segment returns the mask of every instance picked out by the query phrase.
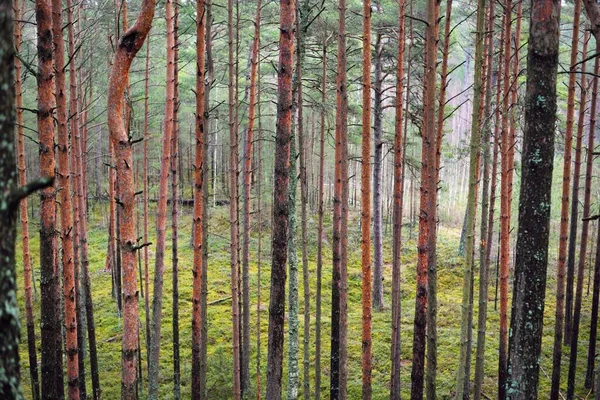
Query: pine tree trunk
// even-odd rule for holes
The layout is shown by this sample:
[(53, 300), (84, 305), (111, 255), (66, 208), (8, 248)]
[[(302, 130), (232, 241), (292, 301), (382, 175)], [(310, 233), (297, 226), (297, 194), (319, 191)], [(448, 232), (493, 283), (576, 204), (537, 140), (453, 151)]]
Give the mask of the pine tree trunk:
[(347, 243), (348, 183), (348, 170), (347, 113), (348, 109), (347, 98), (347, 92), (345, 19), (346, 13), (346, 0), (339, 0), (338, 5), (338, 40), (336, 96), (336, 121), (335, 172), (333, 234), (332, 309), (331, 326), (331, 372), (330, 399), (346, 400), (347, 372), (347, 349), (346, 344), (347, 324)]
[[(563, 189), (561, 201), (561, 223), (558, 266), (558, 274), (565, 270), (566, 262), (566, 290), (560, 286), (561, 275), (557, 276), (557, 306), (556, 325), (564, 323), (564, 345), (568, 345), (571, 340), (571, 335), (573, 328), (573, 302), (575, 267), (575, 257), (577, 221), (569, 223), (569, 203), (571, 175), (571, 159), (575, 104), (575, 91), (577, 74), (571, 73), (569, 75), (565, 140), (565, 146), (563, 176)], [(574, 0), (573, 27), (571, 45), (570, 65), (577, 63), (579, 39), (581, 0)], [(553, 370), (556, 369), (555, 385), (559, 386), (560, 358), (561, 354), (558, 345), (555, 345)], [(577, 204), (571, 207), (571, 215), (578, 205), (578, 200), (573, 192), (573, 201)], [(564, 308), (562, 315), (558, 315), (559, 306)], [(557, 395), (552, 394), (552, 400), (558, 399)], [(575, 183), (578, 177), (573, 179)], [(559, 328), (555, 326), (555, 331)], [(564, 278), (562, 284), (564, 285)], [(566, 291), (566, 298), (564, 293)]]
[(195, 150), (194, 173), (194, 210), (193, 237), (192, 235), (194, 254), (193, 285), (192, 346), (192, 398), (204, 399), (206, 395), (205, 390), (205, 376), (202, 372), (203, 362), (202, 352), (203, 348), (202, 341), (205, 332), (203, 328), (205, 316), (203, 312), (203, 288), (206, 276), (205, 272), (206, 266), (204, 258), (204, 249), (206, 245), (204, 240), (205, 216), (204, 192), (205, 162), (205, 144), (207, 140), (205, 128), (205, 61), (207, 10), (207, 4), (203, 0), (196, 2), (196, 14), (204, 17), (197, 19), (196, 30), (196, 99), (195, 122)]
[(361, 180), (361, 253), (362, 275), (362, 394), (363, 400), (370, 400), (372, 396), (372, 351), (371, 314), (372, 310), (371, 297), (372, 284), (371, 279), (371, 222), (370, 185), (371, 163), (371, 0), (364, 0), (363, 5), (363, 34), (362, 38), (363, 44), (362, 87), (362, 157)]
[[(31, 381), (32, 395), (32, 400), (40, 400), (39, 377), (36, 344), (34, 310), (33, 283), (33, 275), (29, 242), (29, 234), (28, 203), (27, 198), (22, 198), (19, 211), (23, 257), (23, 272), (27, 335), (29, 369)], [(15, 79), (14, 83), (16, 116), (16, 145), (18, 168), (19, 186), (24, 186), (27, 182), (26, 156), (24, 138), (23, 111), (23, 94), (21, 72), (21, 61), (14, 57), (14, 73)], [(16, 53), (21, 52), (22, 32), (22, 22), (25, 4), (23, 0), (13, 0), (14, 14), (14, 44)]]
[[(148, 144), (150, 139), (149, 132), (149, 107), (148, 103), (149, 93), (150, 42), (150, 34), (146, 43), (146, 57), (145, 68), (144, 91), (144, 127), (143, 162), (143, 205), (144, 209), (143, 216), (143, 221), (144, 227), (143, 238), (144, 244), (149, 243), (148, 234), (148, 204), (149, 192), (148, 161)], [(149, 246), (145, 246), (143, 251), (144, 263), (144, 290), (146, 294), (144, 298), (145, 316), (145, 330), (147, 355), (147, 360), (148, 366), (150, 361), (149, 353), (150, 347), (150, 318), (149, 271)]]
[(162, 139), (158, 201), (156, 215), (156, 241), (155, 264), (152, 305), (152, 312), (148, 377), (148, 399), (158, 399), (160, 347), (162, 312), (163, 282), (166, 239), (166, 224), (168, 185), (171, 151), (171, 141), (174, 126), (175, 92), (175, 42), (173, 0), (167, 0), (165, 8), (166, 30), (167, 42), (166, 95), (164, 125)]
[[(435, 270), (429, 272), (430, 260), (432, 253), (431, 242), (435, 232), (435, 221), (432, 217), (436, 206), (436, 194), (435, 167), (436, 163), (435, 100), (436, 63), (437, 10), (438, 4), (436, 0), (427, 0), (426, 12), (428, 25), (425, 32), (425, 62), (423, 98), (422, 155), (420, 209), (419, 223), (416, 302), (415, 308), (411, 381), (411, 399), (418, 400), (423, 398), (425, 355), (425, 348), (426, 342), (435, 344), (436, 338), (431, 336), (431, 329), (427, 330), (426, 334), (427, 322), (432, 322), (430, 315), (435, 316), (435, 307), (428, 307), (428, 302), (436, 293), (429, 293), (431, 286), (430, 279), (435, 279)], [(435, 365), (428, 364), (433, 371)], [(436, 350), (430, 347), (430, 351)]]
[[(261, 382), (262, 375), (261, 366), (261, 316), (262, 266), (262, 172), (262, 153), (263, 143), (261, 119), (261, 96), (260, 73), (260, 62), (257, 62), (257, 85), (256, 90), (257, 94), (256, 98), (257, 118), (258, 127), (257, 132), (257, 175), (256, 188), (257, 198), (256, 202), (257, 222), (257, 290), (256, 323), (256, 399), (261, 400), (262, 393)], [(257, 61), (260, 61), (260, 44), (257, 50)], [(258, 17), (256, 21), (261, 21)], [(259, 6), (256, 10), (260, 10)]]
[(256, 16), (254, 36), (252, 44), (251, 55), (249, 98), (248, 117), (248, 123), (244, 147), (243, 188), (243, 232), (242, 255), (243, 281), (243, 339), (242, 341), (243, 345), (242, 374), (246, 381), (243, 384), (245, 393), (248, 389), (249, 384), (250, 358), (250, 288), (249, 282), (250, 234), (251, 185), (252, 169), (252, 158), (254, 135), (256, 100), (256, 86), (258, 62), (258, 53), (260, 45), (260, 29), (261, 1), (257, 0)]
[(73, 233), (71, 187), (69, 159), (69, 137), (67, 129), (67, 107), (65, 75), (65, 49), (62, 31), (62, 4), (60, 0), (52, 0), (52, 29), (54, 48), (54, 68), (56, 111), (58, 165), (57, 174), (57, 189), (60, 195), (59, 199), (60, 207), (60, 232), (62, 247), (62, 261), (64, 308), (64, 320), (66, 335), (67, 370), (68, 398), (72, 400), (79, 400), (79, 385), (77, 329), (75, 279), (74, 272)]
[(229, 185), (230, 207), (230, 251), (232, 310), (232, 326), (233, 364), (233, 392), (234, 400), (239, 400), (241, 396), (241, 387), (240, 358), (241, 354), (240, 339), (240, 292), (238, 251), (239, 223), (237, 171), (238, 165), (238, 140), (236, 106), (237, 102), (234, 90), (237, 85), (233, 85), (235, 81), (234, 60), (233, 0), (228, 0), (227, 10), (228, 14), (228, 45), (229, 49), (228, 60), (228, 88), (229, 146), (230, 150), (229, 157), (229, 168), (230, 180)]
[[(475, 374), (473, 388), (473, 398), (477, 400), (481, 399), (481, 390), (484, 374), (485, 352), (485, 341), (487, 317), (487, 309), (489, 282), (489, 257), (491, 245), (491, 233), (493, 229), (491, 222), (493, 218), (493, 203), (496, 192), (492, 189), (494, 195), (490, 196), (490, 152), (491, 128), (492, 87), (493, 67), (493, 41), (495, 10), (495, 4), (491, 1), (488, 5), (488, 13), (486, 25), (485, 61), (486, 65), (485, 86), (485, 110), (482, 118), (484, 122), (482, 142), (483, 164), (483, 181), (479, 254), (479, 294), (478, 317)], [(494, 154), (497, 159), (496, 145), (494, 145)]]
[[(60, 279), (56, 261), (56, 236), (57, 228), (55, 204), (56, 200), (56, 187), (49, 187), (41, 191), (40, 214), (40, 278), (41, 300), (41, 380), (42, 398), (53, 398), (60, 399), (64, 397), (60, 298)], [(50, 0), (36, 0), (35, 9), (38, 39), (37, 43), (38, 53), (38, 63), (37, 84), (38, 88), (37, 125), (40, 153), (40, 175), (44, 177), (55, 176), (55, 150), (53, 112), (54, 108), (53, 80), (52, 15)]]
[(321, 331), (322, 301), (322, 279), (323, 257), (323, 237), (324, 233), (323, 228), (324, 206), (324, 178), (325, 146), (325, 108), (327, 88), (327, 46), (328, 38), (325, 37), (323, 41), (322, 54), (321, 93), (320, 129), (319, 168), (318, 197), (318, 214), (317, 237), (317, 271), (316, 294), (316, 307), (315, 346), (315, 399), (320, 400), (321, 388)]
[[(591, 320), (589, 339), (585, 386), (588, 390), (593, 387), (594, 377), (594, 367), (596, 352), (596, 346), (599, 302), (600, 296), (600, 246), (597, 245), (600, 243), (600, 228), (596, 248), (596, 255), (594, 269)], [(596, 57), (594, 64), (594, 72), (590, 110), (589, 132), (586, 157), (586, 179), (588, 175), (588, 168), (593, 169), (593, 158), (594, 138), (597, 119), (596, 111), (597, 109), (598, 87), (598, 74), (600, 70), (600, 58)], [(598, 51), (600, 47), (597, 43), (596, 47)]]
[(266, 397), (271, 400), (281, 400), (281, 382), (282, 376), (284, 323), (285, 311), (285, 293), (289, 202), (290, 148), (292, 133), (292, 83), (294, 40), (294, 19), (295, 9), (293, 0), (280, 0), (280, 35), (279, 52), (277, 120), (274, 165), (272, 256), (271, 281), (269, 305), (268, 353), (267, 368), (267, 388)]
[[(393, 243), (392, 258), (392, 322), (391, 355), (392, 366), (391, 371), (391, 378), (390, 399), (399, 400), (401, 387), (400, 379), (401, 367), (401, 294), (400, 290), (401, 276), (401, 242), (403, 209), (404, 155), (405, 125), (403, 125), (403, 109), (404, 105), (402, 101), (404, 80), (405, 24), (406, 1), (399, 2), (398, 19), (399, 30), (396, 91), (395, 123), (393, 195), (393, 228), (392, 239)], [(381, 59), (382, 45), (378, 36), (379, 45), (377, 49), (378, 55), (376, 71), (376, 94), (375, 107), (381, 102), (381, 78), (377, 79), (377, 74), (381, 75)], [(376, 140), (376, 146), (381, 147), (376, 152), (376, 157), (380, 157), (383, 145), (381, 135), (382, 131), (381, 127), (375, 126)], [(378, 222), (376, 218), (374, 231), (376, 236), (381, 234), (381, 213)], [(374, 198), (376, 208), (381, 212), (381, 193), (379, 193), (379, 206)], [(382, 116), (380, 110), (376, 109), (375, 114), (376, 120)], [(380, 125), (382, 121), (377, 121)], [(380, 241), (379, 246), (383, 246)]]
[[(583, 214), (583, 219), (581, 233), (577, 277), (577, 281), (573, 314), (571, 337), (567, 392), (567, 399), (573, 399), (575, 395), (575, 386), (577, 359), (577, 351), (581, 317), (581, 311), (587, 250), (589, 233), (591, 192), (592, 168), (592, 161), (590, 160), (588, 166), (586, 163), (586, 172), (584, 193)], [(576, 159), (575, 174), (578, 178), (581, 161), (581, 141), (582, 141), (586, 99), (585, 90), (587, 83), (585, 67), (585, 63), (582, 63), (580, 80), (581, 96), (577, 135), (577, 146), (576, 151), (579, 150)], [(585, 61), (587, 53), (587, 32), (586, 31), (582, 56)], [(594, 140), (593, 135), (590, 139), (592, 150)], [(579, 199), (573, 191), (573, 201)], [(589, 153), (587, 159), (593, 159), (593, 155)], [(577, 213), (575, 209), (574, 217), (577, 218)], [(575, 178), (574, 182), (579, 180)]]
[(179, 327), (179, 282), (178, 237), (178, 167), (179, 157), (178, 111), (179, 106), (178, 91), (178, 3), (174, 2), (174, 13), (173, 40), (174, 44), (173, 53), (173, 85), (174, 87), (173, 102), (171, 148), (171, 172), (172, 212), (172, 301), (173, 355), (173, 395), (176, 400), (181, 398), (181, 375)]
[[(527, 68), (527, 81), (525, 103), (525, 119), (522, 161), (522, 181), (520, 197), (514, 284), (507, 386), (506, 391), (514, 399), (528, 399), (537, 397), (547, 267), (551, 193), (554, 150), (554, 137), (556, 126), (556, 80), (558, 60), (560, 1), (537, 0), (532, 2)], [(539, 98), (547, 99), (540, 103)]]
[(504, 7), (504, 19), (503, 34), (504, 42), (502, 43), (504, 60), (502, 69), (503, 73), (501, 139), (501, 192), (500, 227), (500, 254), (499, 277), (500, 307), (499, 363), (498, 370), (498, 390), (499, 398), (506, 398), (507, 361), (508, 347), (508, 303), (509, 281), (510, 249), (510, 195), (508, 183), (508, 176), (512, 168), (509, 163), (509, 152), (513, 144), (510, 140), (508, 128), (509, 102), (511, 45), (512, 5), (512, 0), (505, 0)]
[(139, 326), (137, 284), (135, 235), (133, 223), (135, 201), (134, 196), (135, 186), (133, 180), (133, 157), (132, 144), (125, 129), (123, 114), (124, 93), (126, 85), (125, 77), (128, 76), (132, 60), (140, 49), (150, 29), (154, 15), (155, 0), (144, 0), (141, 6), (140, 13), (135, 24), (123, 34), (116, 50), (109, 81), (107, 105), (108, 109), (107, 113), (111, 140), (115, 147), (117, 163), (116, 167), (119, 178), (117, 184), (117, 195), (122, 212), (120, 214), (120, 241), (119, 245), (123, 253), (123, 341), (122, 350), (123, 354), (122, 391), (121, 397), (125, 400), (137, 399), (137, 356), (139, 348), (138, 339)]
[(483, 52), (485, 23), (485, 0), (478, 0), (476, 22), (474, 82), (471, 127), (469, 175), (469, 188), (467, 202), (466, 220), (465, 267), (463, 277), (463, 285), (459, 363), (457, 377), (457, 399), (469, 399), (468, 387), (470, 367), (471, 337), (473, 290), (475, 235), (475, 225), (477, 201), (477, 191), (479, 176), (479, 163), (481, 151), (481, 118), (482, 94), (484, 90), (483, 82), (484, 56)]
[(382, 198), (383, 184), (382, 179), (383, 157), (383, 128), (382, 87), (383, 75), (382, 57), (383, 49), (382, 34), (377, 31), (375, 45), (375, 74), (373, 87), (374, 91), (373, 118), (374, 145), (373, 158), (373, 272), (373, 308), (377, 311), (383, 311), (384, 305), (383, 276), (383, 219)]

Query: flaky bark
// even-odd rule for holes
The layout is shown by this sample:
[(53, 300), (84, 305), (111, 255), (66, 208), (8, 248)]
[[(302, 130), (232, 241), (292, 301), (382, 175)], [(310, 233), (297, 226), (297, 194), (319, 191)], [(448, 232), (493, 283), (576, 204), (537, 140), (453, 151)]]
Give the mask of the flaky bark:
[(151, 26), (154, 15), (155, 0), (143, 0), (136, 23), (122, 35), (116, 50), (109, 80), (107, 107), (108, 122), (112, 144), (114, 144), (117, 163), (116, 167), (118, 176), (117, 193), (121, 209), (119, 214), (120, 246), (123, 256), (123, 312), (122, 379), (121, 383), (122, 391), (121, 395), (122, 399), (137, 399), (137, 374), (138, 334), (139, 328), (135, 236), (134, 225), (135, 191), (133, 167), (133, 154), (132, 143), (125, 129), (123, 117), (124, 93), (128, 74), (133, 59), (142, 46)]
[(281, 383), (282, 375), (285, 304), (285, 293), (287, 250), (289, 190), (289, 178), (290, 148), (292, 132), (292, 83), (294, 40), (294, 19), (295, 9), (293, 0), (280, 0), (280, 29), (278, 83), (277, 123), (276, 132), (273, 201), (272, 260), (269, 308), (268, 349), (267, 370), (267, 390), (266, 395), (268, 399), (277, 400), (281, 399)]
[(519, 220), (517, 238), (513, 300), (507, 386), (506, 391), (512, 399), (526, 399), (537, 398), (537, 394), (547, 267), (551, 193), (556, 121), (556, 79), (558, 62), (560, 2), (556, 0), (534, 0), (532, 4), (528, 50), (526, 95), (525, 100), (525, 121), (522, 160), (522, 181), (519, 205)]
[[(54, 398), (59, 399), (64, 397), (64, 385), (63, 381), (60, 297), (60, 282), (59, 271), (55, 262), (56, 244), (56, 213), (55, 208), (56, 192), (54, 187), (49, 187), (41, 191), (40, 216), (40, 268), (41, 308), (41, 380), (42, 398)], [(37, 0), (35, 5), (38, 40), (38, 69), (37, 73), (38, 101), (37, 126), (40, 151), (40, 175), (48, 177), (55, 175), (55, 152), (53, 111), (54, 107), (53, 88), (53, 57), (51, 23), (52, 19), (50, 0)]]
[[(429, 266), (431, 254), (431, 243), (432, 231), (435, 232), (436, 221), (432, 218), (433, 210), (436, 206), (436, 195), (435, 168), (436, 163), (435, 122), (435, 92), (436, 70), (436, 36), (437, 12), (438, 4), (436, 0), (427, 0), (426, 12), (428, 25), (425, 34), (425, 64), (423, 96), (422, 154), (420, 209), (418, 244), (417, 281), (415, 308), (411, 381), (411, 399), (418, 400), (423, 398), (423, 384), (425, 357), (426, 327), (428, 318)], [(426, 340), (431, 341), (436, 339), (429, 336)]]

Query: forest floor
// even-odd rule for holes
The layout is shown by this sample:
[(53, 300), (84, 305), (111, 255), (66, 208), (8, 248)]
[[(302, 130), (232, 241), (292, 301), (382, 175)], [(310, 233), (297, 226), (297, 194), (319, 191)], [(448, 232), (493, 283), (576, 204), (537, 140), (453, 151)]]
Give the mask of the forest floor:
[[(209, 235), (208, 302), (216, 302), (208, 308), (208, 392), (211, 399), (231, 399), (232, 365), (231, 329), (230, 273), (228, 234), (229, 219), (227, 207), (211, 208)], [(111, 294), (111, 273), (104, 270), (107, 244), (107, 204), (90, 203), (89, 250), (102, 397), (109, 400), (118, 399), (120, 394), (122, 322)], [(441, 225), (438, 237), (438, 353), (437, 393), (440, 399), (451, 398), (454, 391), (460, 336), (463, 260), (457, 251), (460, 238), (460, 228)], [(348, 399), (359, 399), (361, 391), (361, 282), (359, 213), (352, 212), (348, 240), (350, 253), (348, 269), (349, 297), (348, 367), (349, 371)], [(190, 398), (191, 360), (191, 297), (192, 289), (191, 208), (182, 206), (179, 233), (179, 293), (182, 387), (183, 398)], [(385, 234), (385, 308), (383, 312), (373, 312), (373, 399), (387, 399), (389, 394), (391, 314), (390, 310), (391, 274), (391, 232), (388, 228)], [(402, 394), (408, 396), (410, 387), (414, 306), (417, 229), (405, 225), (402, 264)], [(160, 367), (160, 399), (172, 399), (172, 284), (170, 222), (167, 239)], [(496, 265), (494, 261), (490, 273), (486, 346), (485, 380), (482, 392), (489, 398), (495, 397), (497, 380), (499, 312), (495, 309)], [(322, 369), (322, 391), (324, 398), (328, 398), (329, 371), (331, 290), (331, 219), (327, 215), (323, 276)], [(555, 308), (555, 262), (551, 260), (548, 275), (540, 379), (539, 398), (547, 398), (550, 387)], [(266, 372), (269, 285), (270, 279), (270, 245), (269, 226), (265, 222), (263, 232), (261, 329), (261, 378), (263, 392)], [(314, 391), (314, 338), (316, 271), (316, 213), (310, 213), (308, 243), (311, 301), (311, 376), (310, 387)], [(589, 395), (583, 386), (587, 356), (591, 295), (586, 295), (588, 274), (586, 270), (582, 312), (582, 324), (579, 342), (577, 393), (582, 399)], [(253, 226), (250, 274), (251, 296), (251, 393), (256, 390), (256, 303), (257, 274), (256, 257), (257, 229)], [(19, 284), (19, 302), (22, 318), (21, 369), (25, 399), (31, 397), (24, 315), (22, 264), (18, 258)], [(31, 245), (36, 284), (36, 324), (38, 363), (40, 358), (39, 325), (39, 240), (36, 223), (30, 223)], [(140, 328), (144, 380), (147, 372), (145, 338), (144, 298), (140, 297)], [(476, 270), (474, 309), (474, 342), (477, 334), (478, 274)], [(303, 305), (302, 266), (300, 260), (300, 336), (303, 331)], [(564, 347), (562, 388), (566, 388), (569, 350)], [(152, 209), (149, 241), (154, 242), (155, 233), (154, 214)], [(150, 272), (154, 270), (154, 246), (150, 246)], [(89, 364), (85, 363), (88, 392), (90, 387)], [(302, 370), (302, 336), (300, 342), (300, 366)], [(470, 373), (474, 373), (474, 351)], [(287, 339), (284, 365), (287, 364)], [(146, 386), (142, 384), (140, 389), (143, 394)], [(284, 388), (287, 374), (284, 370)]]

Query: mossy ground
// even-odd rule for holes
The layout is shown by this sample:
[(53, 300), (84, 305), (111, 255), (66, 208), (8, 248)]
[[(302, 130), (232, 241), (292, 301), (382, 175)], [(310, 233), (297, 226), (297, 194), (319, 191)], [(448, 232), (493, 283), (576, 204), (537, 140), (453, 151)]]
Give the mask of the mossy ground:
[[(112, 400), (120, 397), (120, 364), (122, 325), (111, 290), (111, 274), (104, 271), (107, 237), (106, 218), (108, 205), (90, 203), (89, 226), (89, 252), (101, 383), (103, 398)], [(438, 239), (438, 359), (437, 392), (440, 399), (451, 398), (454, 391), (459, 347), (463, 258), (457, 254), (460, 229), (440, 226)], [(208, 392), (211, 399), (231, 399), (232, 354), (231, 345), (231, 301), (227, 300), (210, 306), (208, 312)], [(361, 281), (359, 217), (355, 211), (350, 222), (348, 279), (349, 283), (348, 334), (349, 374), (348, 399), (359, 399), (361, 391)], [(191, 336), (192, 250), (190, 246), (191, 209), (183, 207), (179, 232), (180, 265), (179, 291), (182, 385), (183, 398), (190, 398), (191, 358)], [(387, 399), (389, 391), (390, 351), (391, 232), (389, 228), (385, 233), (385, 311), (373, 313), (373, 399)], [(410, 389), (411, 350), (413, 326), (416, 258), (416, 228), (406, 226), (404, 230), (402, 281), (402, 379), (403, 395), (408, 396)], [(228, 250), (228, 207), (211, 208), (210, 229), (210, 250), (208, 272), (208, 302), (226, 298), (230, 292), (230, 270)], [(167, 240), (160, 370), (160, 399), (172, 399), (172, 276), (169, 226)], [(498, 353), (498, 311), (494, 309), (495, 283), (495, 263), (490, 272), (484, 394), (492, 399), (496, 394)], [(540, 399), (549, 397), (555, 306), (555, 261), (550, 261), (540, 376)], [(322, 389), (323, 397), (328, 399), (330, 331), (331, 223), (329, 215), (326, 219), (325, 263), (323, 268)], [(265, 222), (263, 231), (261, 331), (261, 377), (263, 391), (266, 372), (269, 285), (270, 279), (270, 236)], [(316, 265), (316, 213), (309, 213), (309, 264), (311, 299), (311, 390), (313, 390)], [(256, 390), (256, 301), (257, 275), (256, 254), (256, 225), (253, 230), (250, 276), (252, 311), (251, 324), (251, 398)], [(586, 297), (587, 276), (586, 272), (578, 362), (578, 394), (584, 398), (588, 393), (583, 387), (587, 354), (591, 295)], [(36, 329), (39, 362), (39, 245), (34, 216), (30, 227), (37, 292), (36, 299)], [(26, 399), (31, 397), (26, 341), (22, 341), (20, 348), (24, 392)], [(143, 372), (145, 380), (146, 370), (144, 299), (140, 297), (140, 340), (142, 344)], [(19, 296), (24, 340), (24, 308), (22, 274), (19, 274)], [(564, 347), (562, 387), (566, 387), (566, 374), (568, 366), (568, 349)], [(474, 325), (477, 320), (477, 305), (478, 271), (476, 271)], [(150, 221), (150, 241), (154, 241), (155, 225)], [(152, 245), (150, 251), (150, 272), (154, 270)], [(300, 313), (303, 309), (302, 286), (300, 288)], [(86, 363), (87, 381), (90, 388), (89, 367)], [(145, 393), (143, 379), (139, 390)], [(17, 268), (21, 273), (22, 265), (19, 260)], [(474, 340), (477, 333), (475, 325), (473, 330)], [(302, 340), (299, 357), (302, 357)]]

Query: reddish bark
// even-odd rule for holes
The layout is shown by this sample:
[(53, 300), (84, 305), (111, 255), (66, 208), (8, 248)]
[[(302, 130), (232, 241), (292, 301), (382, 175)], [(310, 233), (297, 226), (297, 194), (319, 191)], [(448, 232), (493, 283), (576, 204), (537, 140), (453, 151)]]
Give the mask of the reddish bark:
[(205, 162), (204, 158), (205, 132), (205, 98), (204, 94), (205, 86), (205, 35), (206, 31), (205, 0), (199, 0), (196, 4), (196, 13), (204, 17), (197, 19), (196, 30), (196, 51), (197, 55), (196, 64), (196, 100), (195, 123), (195, 150), (194, 173), (194, 214), (193, 234), (194, 262), (193, 266), (192, 323), (192, 398), (203, 398), (206, 394), (202, 393), (201, 374), (202, 357), (201, 352), (203, 316), (201, 311), (203, 278), (205, 267), (203, 257), (203, 252), (205, 244), (203, 240), (204, 219), (204, 198), (203, 194)]
[(289, 177), (290, 149), (292, 133), (292, 82), (294, 43), (294, 26), (295, 8), (293, 0), (280, 0), (280, 29), (278, 83), (278, 97), (275, 151), (273, 204), (272, 262), (269, 308), (268, 349), (267, 370), (267, 386), (266, 397), (271, 400), (281, 400), (281, 388), (283, 356), (285, 304), (285, 294), (287, 251), (289, 192)]
[(116, 167), (119, 178), (117, 184), (117, 194), (121, 210), (119, 217), (120, 241), (119, 245), (123, 254), (123, 339), (122, 350), (123, 354), (122, 389), (121, 399), (137, 399), (137, 378), (138, 332), (139, 328), (138, 315), (138, 305), (135, 236), (134, 226), (135, 190), (133, 171), (133, 157), (132, 144), (125, 129), (123, 117), (124, 93), (126, 85), (126, 79), (133, 59), (142, 46), (151, 26), (154, 15), (155, 0), (143, 0), (136, 23), (122, 35), (116, 50), (109, 81), (107, 105), (108, 122), (111, 138), (115, 151), (117, 163)]
[[(64, 398), (60, 297), (60, 280), (59, 271), (56, 261), (56, 190), (53, 185), (41, 191), (40, 212), (40, 259), (41, 319), (41, 390), (43, 398)], [(35, 9), (38, 39), (38, 61), (37, 84), (38, 88), (37, 125), (40, 153), (39, 154), (40, 175), (44, 177), (55, 176), (55, 149), (53, 111), (54, 107), (53, 82), (52, 16), (51, 4), (49, 0), (36, 0)]]

